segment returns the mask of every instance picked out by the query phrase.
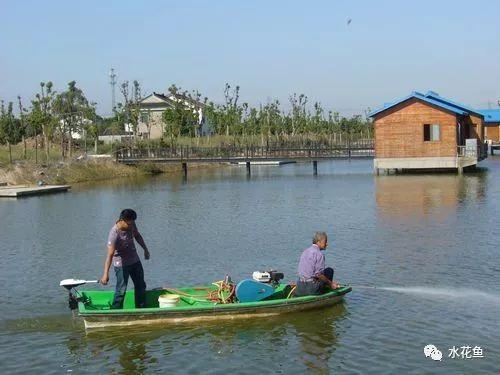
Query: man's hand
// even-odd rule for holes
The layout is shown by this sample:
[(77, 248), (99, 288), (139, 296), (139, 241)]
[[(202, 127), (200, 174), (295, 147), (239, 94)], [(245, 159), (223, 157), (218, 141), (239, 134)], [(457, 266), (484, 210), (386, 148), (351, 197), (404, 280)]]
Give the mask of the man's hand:
[(109, 280), (109, 276), (107, 275), (103, 275), (101, 279), (100, 278), (100, 283), (103, 285), (107, 285), (107, 284)]
[(150, 254), (148, 250), (146, 248), (144, 251), (144, 256), (146, 260), (149, 260), (150, 258)]
[(340, 288), (340, 284), (338, 282), (334, 281), (332, 281), (330, 285), (332, 289), (335, 289)]

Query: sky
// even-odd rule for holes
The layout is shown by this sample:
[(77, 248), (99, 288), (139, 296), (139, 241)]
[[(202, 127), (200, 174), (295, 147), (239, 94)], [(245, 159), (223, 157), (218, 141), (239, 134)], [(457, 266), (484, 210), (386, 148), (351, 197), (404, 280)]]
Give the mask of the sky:
[[(115, 69), (118, 82), (138, 80), (144, 96), (154, 92), (166, 92), (171, 83), (187, 90), (197, 90), (218, 104), (224, 100), (224, 84), (240, 85), (240, 100), (255, 106), (277, 98), (287, 109), (289, 96), (294, 93), (307, 95), (310, 103), (320, 102), (326, 110), (337, 111), (346, 116), (359, 114), (409, 94), (413, 90), (422, 91), (433, 90), (446, 97), (478, 108), (497, 108), (500, 97), (500, 1), (470, 1), (332, 0), (326, 1), (236, 0), (130, 1), (124, 0), (46, 1), (0, 0), (1, 9), (0, 36), (0, 100), (16, 102), (19, 94), (25, 103), (35, 96), (41, 81), (53, 81), (56, 91), (63, 91), (73, 79), (90, 100), (96, 102), (98, 113), (105, 115), (111, 113), (110, 67)], [(117, 102), (122, 99), (116, 88)]]

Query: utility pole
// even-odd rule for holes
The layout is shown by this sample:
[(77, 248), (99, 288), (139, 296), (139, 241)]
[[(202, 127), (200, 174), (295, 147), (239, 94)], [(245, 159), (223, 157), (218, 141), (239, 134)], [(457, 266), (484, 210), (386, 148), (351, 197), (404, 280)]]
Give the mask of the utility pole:
[(20, 116), (20, 123), (23, 134), (22, 133), (23, 151), (23, 158), (25, 159), (27, 158), (26, 141), (26, 137), (27, 133), (24, 121), (24, 115), (23, 117), (24, 111), (22, 104), (21, 99), (21, 98), (18, 94), (18, 100)]
[(116, 110), (115, 99), (115, 91), (116, 79), (116, 75), (114, 71), (114, 68), (111, 68), (109, 76), (110, 76), (110, 82), (112, 89), (112, 114), (114, 115)]

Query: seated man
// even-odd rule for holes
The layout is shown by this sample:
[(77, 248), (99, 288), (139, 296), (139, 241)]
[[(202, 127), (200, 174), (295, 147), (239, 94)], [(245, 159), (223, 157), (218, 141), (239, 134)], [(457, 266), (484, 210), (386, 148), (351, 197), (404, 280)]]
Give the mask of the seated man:
[(297, 282), (297, 287), (295, 293), (296, 296), (315, 295), (321, 294), (325, 292), (328, 286), (332, 289), (336, 289), (341, 286), (335, 281), (333, 279), (334, 270), (331, 267), (325, 268), (325, 257), (322, 251), (326, 249), (328, 242), (326, 232), (316, 232), (313, 238), (313, 245), (302, 252), (300, 259), (298, 269), (299, 279)]

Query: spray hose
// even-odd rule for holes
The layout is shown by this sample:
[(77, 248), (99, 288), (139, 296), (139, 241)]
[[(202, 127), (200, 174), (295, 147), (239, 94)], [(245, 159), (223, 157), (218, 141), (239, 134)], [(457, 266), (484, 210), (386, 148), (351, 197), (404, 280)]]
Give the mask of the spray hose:
[[(168, 289), (171, 291), (182, 296), (188, 297), (195, 301), (201, 302), (205, 302), (209, 301), (213, 302), (217, 304), (227, 304), (236, 302), (235, 294), (236, 290), (235, 284), (226, 282), (224, 280), (220, 280), (212, 283), (212, 285), (217, 288), (212, 290), (208, 288), (194, 288), (197, 290), (207, 290), (207, 295), (200, 298), (193, 297), (193, 295), (181, 291), (176, 289), (170, 288)], [(291, 288), (289, 292), (286, 297), (287, 300), (292, 297), (298, 285), (291, 283), (293, 284), (289, 284)], [(205, 297), (205, 299), (201, 298)]]
[(201, 287), (193, 288), (196, 290), (205, 291), (208, 293), (204, 296), (196, 296), (196, 297), (189, 293), (187, 293), (177, 289), (164, 287), (169, 291), (174, 293), (188, 298), (194, 301), (201, 302), (213, 302), (219, 304), (226, 304), (235, 302), (235, 293), (236, 287), (234, 284), (225, 282), (224, 280), (220, 280), (222, 281), (217, 281), (211, 284), (217, 288), (213, 289), (204, 287), (200, 288)]
[(297, 287), (296, 285), (292, 284), (289, 285), (292, 287), (286, 298), (287, 299), (289, 299), (294, 293)]
[(215, 282), (211, 284), (218, 288), (217, 289), (209, 292), (208, 295), (208, 299), (216, 303), (225, 304), (234, 302), (235, 293), (235, 289), (236, 289), (235, 285), (231, 283), (227, 283), (223, 280)]

